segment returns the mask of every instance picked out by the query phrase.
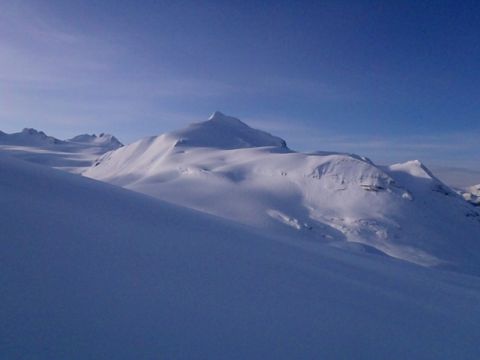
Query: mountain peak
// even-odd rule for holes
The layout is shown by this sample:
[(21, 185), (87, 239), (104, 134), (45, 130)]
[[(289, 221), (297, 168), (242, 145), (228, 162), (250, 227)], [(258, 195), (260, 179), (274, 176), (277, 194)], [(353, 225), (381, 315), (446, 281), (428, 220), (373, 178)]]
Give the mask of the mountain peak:
[(226, 115), (219, 111), (215, 111), (209, 118), (209, 120), (221, 119), (227, 117)]
[(220, 125), (232, 126), (249, 127), (249, 126), (237, 118), (230, 116), (228, 116), (219, 111), (215, 111), (209, 118), (207, 122), (214, 123)]
[(124, 146), (115, 136), (104, 133), (99, 134), (101, 135), (91, 134), (84, 134), (78, 135), (68, 140), (68, 141), (76, 143), (92, 145), (105, 147), (115, 149)]
[(421, 161), (417, 160), (411, 160), (406, 162), (392, 165), (389, 167), (393, 170), (401, 170), (405, 172), (410, 174), (410, 175), (418, 178), (422, 178), (434, 180), (438, 180), (432, 173)]
[(21, 133), (27, 135), (44, 135), (46, 134), (42, 131), (39, 131), (33, 128), (24, 128)]
[(8, 144), (23, 145), (38, 145), (45, 144), (49, 145), (54, 144), (61, 144), (64, 142), (51, 136), (46, 135), (43, 131), (39, 131), (33, 128), (25, 128), (20, 132), (11, 134), (7, 134), (3, 133), (4, 142)]
[(480, 206), (480, 184), (476, 185), (475, 185), (468, 188), (468, 192), (472, 194), (473, 196), (477, 197), (477, 202)]
[(285, 141), (264, 131), (252, 128), (235, 117), (231, 117), (224, 114), (217, 110), (211, 115), (207, 121), (194, 123), (185, 128), (169, 134), (180, 140), (180, 144), (188, 146), (224, 149), (232, 149), (256, 147), (269, 147), (269, 146), (286, 148), (287, 146)]

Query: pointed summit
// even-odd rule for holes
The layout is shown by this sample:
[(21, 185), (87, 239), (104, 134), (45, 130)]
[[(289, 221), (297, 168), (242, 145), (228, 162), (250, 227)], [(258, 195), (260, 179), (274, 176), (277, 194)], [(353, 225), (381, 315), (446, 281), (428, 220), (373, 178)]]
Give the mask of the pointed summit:
[(252, 128), (235, 117), (231, 117), (224, 114), (217, 110), (211, 115), (207, 121), (192, 124), (186, 128), (174, 132), (169, 135), (179, 139), (182, 146), (203, 147), (223, 149), (232, 149), (256, 147), (266, 147), (268, 146), (286, 148), (286, 142), (280, 138), (263, 131)]
[(219, 111), (215, 111), (209, 118), (209, 120), (219, 119), (227, 117), (226, 116), (226, 115)]
[(406, 162), (394, 164), (389, 167), (393, 170), (400, 170), (410, 175), (418, 178), (422, 178), (432, 180), (439, 181), (425, 165), (421, 161), (417, 160), (411, 160)]
[(237, 118), (229, 116), (226, 115), (219, 111), (216, 111), (209, 117), (208, 122), (212, 122), (213, 123), (226, 125), (233, 126), (247, 127), (249, 126)]

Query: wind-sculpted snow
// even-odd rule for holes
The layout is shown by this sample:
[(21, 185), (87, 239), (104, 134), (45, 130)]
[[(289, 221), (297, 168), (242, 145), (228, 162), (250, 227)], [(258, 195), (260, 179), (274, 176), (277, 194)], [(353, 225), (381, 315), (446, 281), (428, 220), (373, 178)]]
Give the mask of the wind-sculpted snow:
[[(0, 311), (0, 359), (381, 359), (479, 359), (480, 281), (475, 277), (420, 267), (369, 253), (359, 254), (326, 246), (318, 242), (270, 237), (238, 224), (176, 206), (117, 187), (0, 155), (0, 281), (2, 292)], [(302, 155), (291, 153), (283, 175), (264, 166), (255, 168), (256, 174), (283, 179), (307, 165), (297, 163)], [(371, 174), (350, 186), (355, 187), (365, 181), (390, 188), (396, 194), (388, 176), (371, 168)], [(309, 171), (341, 164), (343, 160), (335, 155), (330, 158), (308, 158)], [(241, 183), (253, 172), (247, 172), (223, 181)], [(335, 181), (328, 178), (315, 180), (339, 187), (342, 179)], [(369, 198), (383, 193), (360, 189)], [(276, 189), (288, 189), (282, 182), (272, 181)], [(270, 158), (272, 153), (265, 150), (253, 154)], [(308, 181), (311, 171), (297, 177)], [(227, 155), (218, 152), (215, 163)], [(244, 167), (255, 166), (244, 159)], [(349, 188), (339, 192), (351, 196)], [(233, 174), (226, 164), (225, 173)], [(232, 156), (244, 157), (235, 151)], [(353, 180), (349, 174), (343, 180)]]
[(101, 155), (109, 151), (117, 149), (123, 145), (114, 136), (106, 134), (94, 135), (80, 135), (68, 140), (60, 140), (47, 135), (43, 132), (34, 129), (26, 128), (22, 132), (10, 134), (0, 132), (0, 151), (27, 161), (60, 169), (75, 173), (80, 173), (90, 166)]
[(210, 120), (169, 134), (143, 139), (103, 156), (84, 175), (148, 194), (169, 201), (262, 229), (265, 233), (346, 247), (353, 243), (360, 244), (362, 249), (372, 249), (390, 256), (426, 266), (433, 266), (480, 274), (480, 216), (478, 211), (431, 174), (424, 165), (416, 161), (384, 167), (377, 166), (368, 159), (356, 155), (322, 152), (304, 154), (289, 150), (283, 140), (271, 136), (248, 127), (237, 119), (215, 114)]

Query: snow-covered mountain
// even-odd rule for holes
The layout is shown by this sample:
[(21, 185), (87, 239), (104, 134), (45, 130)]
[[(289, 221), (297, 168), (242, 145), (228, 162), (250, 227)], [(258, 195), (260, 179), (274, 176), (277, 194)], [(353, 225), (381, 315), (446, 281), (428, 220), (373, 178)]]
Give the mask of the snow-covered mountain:
[(92, 165), (93, 161), (106, 152), (117, 149), (123, 145), (114, 136), (106, 134), (94, 135), (80, 135), (68, 140), (60, 140), (34, 129), (27, 128), (20, 132), (11, 134), (0, 132), (0, 151), (4, 152), (21, 159), (76, 173), (79, 173)]
[[(298, 239), (284, 239), (261, 235), (252, 229), (100, 182), (0, 155), (0, 229), (1, 247), (0, 278), (2, 289), (0, 312), (0, 359), (281, 359), (431, 359), (477, 359), (480, 355), (478, 328), (480, 321), (480, 279), (476, 277), (429, 269), (371, 254), (357, 254)], [(366, 179), (370, 189), (357, 193), (383, 196), (381, 186), (391, 187), (389, 176), (354, 158), (325, 155), (324, 166), (340, 166), (342, 160), (351, 161), (352, 173), (344, 174), (344, 179), (356, 179), (361, 183), (343, 184), (347, 187), (360, 187)], [(352, 170), (359, 165), (369, 176), (360, 181)], [(273, 149), (250, 154), (272, 158)], [(405, 167), (421, 176), (427, 176), (414, 164)], [(332, 179), (316, 179), (334, 187), (339, 183)], [(299, 154), (284, 153), (296, 161), (305, 162)], [(407, 173), (398, 167), (392, 172)], [(268, 171), (264, 176), (277, 177)], [(222, 151), (218, 157), (228, 156)]]
[(472, 186), (468, 188), (468, 191), (474, 195), (479, 196), (480, 196), (480, 184), (479, 184)]
[(300, 153), (290, 150), (282, 139), (249, 127), (239, 120), (217, 112), (207, 121), (194, 124), (182, 130), (147, 138), (105, 154), (91, 168), (84, 172), (85, 176), (105, 181), (176, 203), (255, 227), (270, 235), (307, 240), (384, 254), (421, 265), (454, 269), (480, 274), (480, 213), (440, 181), (419, 160), (385, 167), (377, 166), (368, 159), (355, 155), (330, 152)]
[(47, 146), (64, 144), (66, 142), (47, 135), (43, 131), (39, 131), (35, 129), (31, 128), (24, 128), (21, 132), (9, 134), (0, 131), (0, 144), (4, 145), (43, 146)]
[(286, 142), (282, 139), (260, 130), (253, 129), (238, 119), (224, 115), (223, 113), (217, 111), (210, 117), (208, 121), (191, 124), (187, 128), (169, 133), (168, 137), (175, 140), (178, 145), (182, 145), (188, 147), (204, 147), (222, 149), (234, 149), (258, 147), (273, 146), (275, 147), (286, 148)]
[(480, 206), (480, 184), (478, 184), (470, 187), (464, 190), (460, 190), (459, 192), (463, 197), (466, 200), (476, 206)]
[(84, 134), (76, 136), (68, 140), (69, 142), (73, 143), (84, 144), (99, 147), (110, 150), (114, 150), (123, 146), (123, 144), (114, 136), (109, 134), (101, 133), (100, 135), (92, 134)]

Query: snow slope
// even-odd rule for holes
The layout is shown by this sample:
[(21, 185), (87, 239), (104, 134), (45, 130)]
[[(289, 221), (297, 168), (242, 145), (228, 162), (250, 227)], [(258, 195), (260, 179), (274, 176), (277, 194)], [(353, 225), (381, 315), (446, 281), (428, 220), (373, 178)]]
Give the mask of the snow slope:
[(418, 160), (382, 168), (367, 159), (356, 155), (327, 152), (305, 154), (289, 150), (284, 140), (251, 128), (240, 121), (217, 112), (209, 120), (172, 133), (146, 138), (104, 155), (84, 175), (128, 188), (166, 200), (262, 229), (265, 233), (317, 242), (325, 242), (342, 247), (355, 247), (363, 251), (374, 251), (425, 266), (433, 266), (480, 274), (480, 213), (436, 178)]
[(8, 153), (13, 156), (32, 162), (76, 173), (80, 173), (84, 170), (92, 165), (93, 161), (106, 152), (117, 149), (123, 145), (114, 136), (106, 134), (94, 135), (80, 135), (68, 140), (61, 140), (46, 135), (44, 132), (33, 129), (27, 128), (18, 133), (8, 134), (0, 132), (0, 151)]
[(172, 205), (107, 184), (0, 155), (0, 232), (1, 241), (0, 282), (2, 290), (0, 310), (0, 359), (257, 359), (478, 359), (480, 352), (478, 344), (480, 316), (480, 280), (475, 277), (425, 268), (375, 255), (353, 253), (302, 240), (289, 241), (265, 236), (231, 222)]

